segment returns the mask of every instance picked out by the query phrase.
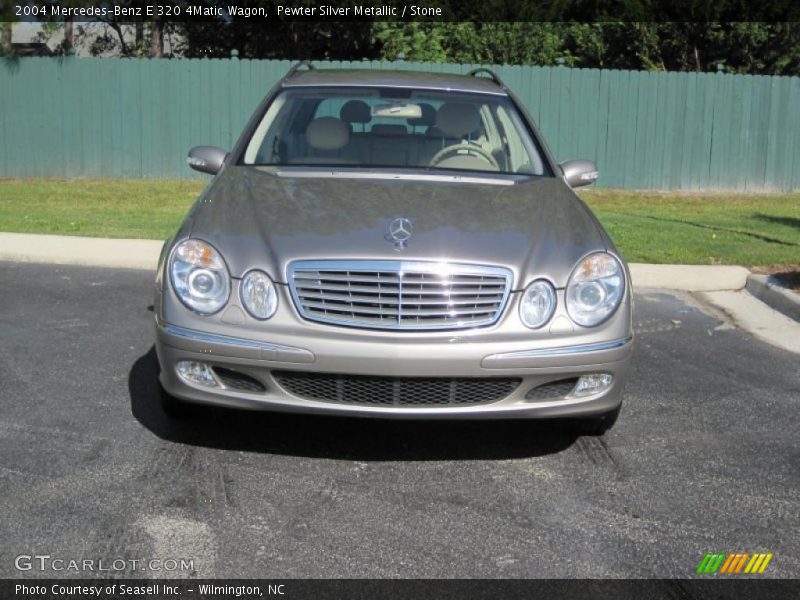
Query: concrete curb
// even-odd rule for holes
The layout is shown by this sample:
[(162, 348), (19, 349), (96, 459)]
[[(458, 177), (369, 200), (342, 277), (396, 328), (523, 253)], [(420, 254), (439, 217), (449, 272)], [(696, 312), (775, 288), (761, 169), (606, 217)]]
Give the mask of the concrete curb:
[(697, 293), (697, 297), (704, 303), (712, 305), (730, 317), (735, 325), (767, 343), (779, 348), (795, 353), (800, 354), (800, 323), (795, 321), (773, 309), (768, 305), (752, 295), (746, 290), (738, 291), (718, 291)]
[(7, 261), (92, 266), (116, 268), (143, 269), (155, 270), (163, 241), (132, 239), (114, 239), (67, 236), (10, 233), (0, 232), (0, 260)]
[(796, 321), (800, 322), (800, 294), (797, 294), (785, 288), (774, 278), (767, 275), (757, 274), (750, 274), (747, 278), (746, 288), (748, 292), (775, 310)]
[(705, 291), (736, 290), (744, 288), (750, 271), (744, 267), (736, 266), (679, 265), (629, 263), (634, 288), (663, 288), (695, 292)]
[[(163, 241), (154, 240), (89, 238), (82, 237), (10, 233), (0, 232), (0, 260), (7, 261), (155, 270)], [(632, 263), (630, 267), (633, 283), (636, 288), (660, 288), (693, 291), (739, 290), (744, 287), (750, 274), (748, 270), (739, 266), (659, 265)]]

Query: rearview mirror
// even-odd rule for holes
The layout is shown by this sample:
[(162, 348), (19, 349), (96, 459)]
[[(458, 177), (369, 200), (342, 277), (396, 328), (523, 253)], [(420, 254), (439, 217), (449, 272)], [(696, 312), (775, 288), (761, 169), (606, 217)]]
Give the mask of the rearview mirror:
[(585, 160), (570, 160), (560, 164), (566, 181), (573, 188), (592, 184), (598, 179), (599, 173), (596, 165), (593, 161)]
[(416, 104), (394, 103), (390, 104), (382, 104), (374, 105), (371, 110), (371, 116), (379, 118), (393, 118), (418, 119), (422, 117), (422, 110), (420, 106)]
[(187, 158), (187, 162), (190, 167), (195, 170), (213, 175), (217, 174), (221, 169), (228, 154), (223, 149), (212, 146), (196, 146), (190, 150)]

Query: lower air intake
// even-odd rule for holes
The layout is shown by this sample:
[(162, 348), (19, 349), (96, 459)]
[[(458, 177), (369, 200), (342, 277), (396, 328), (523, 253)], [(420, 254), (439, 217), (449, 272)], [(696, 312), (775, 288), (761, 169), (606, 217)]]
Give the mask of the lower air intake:
[(528, 400), (549, 400), (560, 399), (571, 393), (577, 383), (578, 377), (573, 378), (566, 379), (550, 382), (536, 387), (527, 392), (525, 398)]
[(480, 405), (498, 401), (512, 393), (522, 383), (520, 378), (429, 378), (425, 377), (401, 378), (309, 373), (289, 371), (273, 371), (273, 375), (280, 386), (294, 395), (306, 399), (353, 405), (396, 407), (428, 407)]
[(220, 367), (213, 368), (215, 374), (223, 384), (225, 388), (250, 392), (264, 392), (266, 389), (264, 385), (256, 379), (242, 373), (232, 370)]

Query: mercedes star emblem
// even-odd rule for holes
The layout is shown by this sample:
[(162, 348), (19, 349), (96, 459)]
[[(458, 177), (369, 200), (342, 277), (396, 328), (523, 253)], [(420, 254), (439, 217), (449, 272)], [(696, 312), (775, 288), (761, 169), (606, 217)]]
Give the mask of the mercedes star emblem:
[(411, 221), (407, 218), (401, 217), (395, 219), (390, 223), (387, 237), (385, 238), (389, 241), (394, 242), (396, 246), (400, 249), (404, 248), (412, 234), (413, 228)]

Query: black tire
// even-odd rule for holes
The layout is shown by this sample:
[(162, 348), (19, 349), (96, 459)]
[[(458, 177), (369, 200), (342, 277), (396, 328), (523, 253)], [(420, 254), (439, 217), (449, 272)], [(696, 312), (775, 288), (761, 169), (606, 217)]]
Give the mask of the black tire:
[(571, 420), (568, 426), (574, 432), (586, 436), (601, 436), (613, 427), (617, 420), (621, 411), (621, 405), (616, 408), (600, 415), (589, 417)]
[(159, 382), (158, 388), (159, 390), (159, 399), (160, 405), (164, 413), (170, 418), (178, 420), (184, 420), (196, 416), (196, 412), (194, 406), (177, 398), (166, 392)]
[(186, 420), (198, 416), (198, 406), (194, 404), (183, 401), (173, 396), (166, 391), (162, 385), (160, 380), (161, 368), (158, 358), (156, 357), (154, 368), (154, 375), (156, 390), (156, 399), (163, 412), (166, 416), (175, 420)]

